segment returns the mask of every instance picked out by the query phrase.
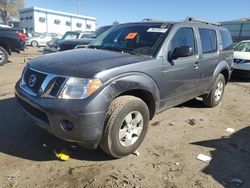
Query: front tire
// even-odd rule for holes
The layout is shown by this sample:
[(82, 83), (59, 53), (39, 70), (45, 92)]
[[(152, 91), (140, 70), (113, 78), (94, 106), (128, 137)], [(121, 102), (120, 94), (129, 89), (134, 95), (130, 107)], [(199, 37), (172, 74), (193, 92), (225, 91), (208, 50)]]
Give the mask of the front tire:
[(0, 66), (3, 66), (6, 62), (7, 64), (8, 58), (8, 54), (6, 50), (2, 47), (0, 47)]
[(38, 42), (36, 41), (32, 41), (31, 44), (32, 47), (38, 47)]
[(203, 102), (206, 106), (210, 107), (214, 107), (220, 104), (221, 101), (223, 97), (225, 87), (226, 81), (225, 83), (225, 78), (223, 74), (219, 74), (216, 79), (213, 86), (211, 91), (209, 95), (203, 97)]
[(104, 133), (100, 143), (100, 146), (104, 152), (110, 155), (115, 158), (119, 158), (123, 157), (132, 153), (139, 147), (143, 140), (146, 134), (148, 128), (149, 120), (149, 110), (146, 104), (140, 99), (136, 97), (132, 96), (122, 96), (117, 98), (112, 101), (107, 114), (106, 123)]

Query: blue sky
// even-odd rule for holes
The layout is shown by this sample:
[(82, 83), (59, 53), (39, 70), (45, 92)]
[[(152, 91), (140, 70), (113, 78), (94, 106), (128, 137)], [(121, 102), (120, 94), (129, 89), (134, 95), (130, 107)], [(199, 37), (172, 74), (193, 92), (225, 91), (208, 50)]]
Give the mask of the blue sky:
[[(79, 0), (79, 14), (95, 17), (98, 19), (98, 26), (111, 24), (115, 21), (119, 21), (120, 23), (134, 21), (139, 21), (145, 18), (150, 18), (164, 20), (182, 20), (189, 16), (203, 18), (215, 21), (223, 21), (237, 19), (245, 17), (250, 17), (250, 0), (206, 0), (167, 0)], [(72, 13), (76, 13), (77, 8), (76, 4), (77, 0), (25, 0), (25, 7), (29, 7), (34, 6)]]

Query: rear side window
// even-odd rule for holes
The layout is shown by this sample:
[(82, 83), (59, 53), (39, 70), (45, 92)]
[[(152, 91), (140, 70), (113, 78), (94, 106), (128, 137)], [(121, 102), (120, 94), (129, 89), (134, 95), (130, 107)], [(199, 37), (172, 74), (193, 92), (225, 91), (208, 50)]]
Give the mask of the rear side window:
[(229, 32), (224, 30), (220, 30), (220, 32), (222, 43), (222, 50), (229, 50), (233, 48), (233, 45), (231, 36)]
[(183, 46), (187, 46), (192, 47), (194, 52), (195, 52), (195, 42), (193, 30), (192, 28), (184, 27), (186, 28), (182, 28), (177, 31), (171, 42), (172, 51), (176, 48)]
[(217, 51), (217, 39), (215, 30), (205, 29), (201, 29), (200, 27), (199, 32), (202, 46), (202, 50), (203, 54), (213, 53)]

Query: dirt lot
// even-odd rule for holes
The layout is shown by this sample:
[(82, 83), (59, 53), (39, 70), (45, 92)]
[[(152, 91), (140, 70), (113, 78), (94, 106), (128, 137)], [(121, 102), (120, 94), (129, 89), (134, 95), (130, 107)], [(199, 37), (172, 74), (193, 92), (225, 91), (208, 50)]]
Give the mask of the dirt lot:
[[(94, 151), (86, 150), (71, 143), (65, 142), (34, 126), (23, 114), (16, 104), (14, 98), (14, 85), (19, 78), (24, 65), (24, 54), (15, 54), (9, 63), (0, 68), (0, 187), (70, 187), (74, 188), (97, 187), (160, 187), (181, 188), (196, 187), (201, 188), (210, 187), (239, 187), (233, 184), (228, 184), (228, 178), (237, 178), (243, 181), (240, 187), (250, 188), (250, 82), (242, 80), (230, 82), (227, 86), (223, 101), (220, 106), (212, 109), (204, 107), (199, 100), (194, 100), (159, 114), (153, 119), (145, 140), (138, 150), (140, 154), (139, 156), (131, 155), (122, 159), (116, 160), (111, 159), (99, 149)], [(51, 151), (55, 149), (58, 151), (65, 150), (70, 153), (70, 159), (65, 162), (60, 162)], [(209, 165), (196, 159), (199, 153), (205, 154), (213, 157)], [(42, 53), (38, 50), (30, 49), (26, 53), (25, 58), (33, 58)], [(235, 128), (235, 133), (231, 134), (225, 131), (227, 127)], [(48, 147), (44, 147), (45, 143)]]

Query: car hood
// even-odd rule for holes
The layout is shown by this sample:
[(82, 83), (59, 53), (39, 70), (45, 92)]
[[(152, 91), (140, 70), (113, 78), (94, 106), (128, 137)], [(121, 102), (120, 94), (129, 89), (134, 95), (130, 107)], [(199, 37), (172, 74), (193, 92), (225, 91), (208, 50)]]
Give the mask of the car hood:
[(62, 41), (64, 40), (62, 39), (55, 38), (53, 39), (47, 43), (48, 46), (54, 48), (58, 48), (60, 44), (61, 40)]
[(61, 75), (80, 77), (90, 78), (99, 72), (110, 69), (116, 67), (122, 66), (152, 59), (152, 57), (146, 56), (139, 56), (133, 55), (126, 53), (116, 52), (104, 50), (96, 49), (77, 49), (68, 51), (45, 55), (30, 61), (29, 64), (30, 67), (40, 71)]
[(234, 59), (239, 59), (250, 60), (250, 52), (242, 52), (234, 51)]

